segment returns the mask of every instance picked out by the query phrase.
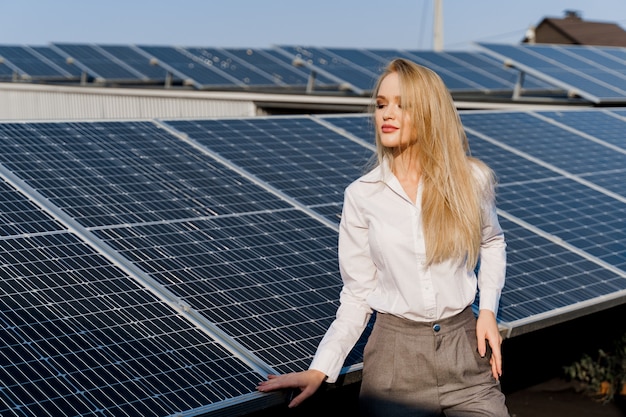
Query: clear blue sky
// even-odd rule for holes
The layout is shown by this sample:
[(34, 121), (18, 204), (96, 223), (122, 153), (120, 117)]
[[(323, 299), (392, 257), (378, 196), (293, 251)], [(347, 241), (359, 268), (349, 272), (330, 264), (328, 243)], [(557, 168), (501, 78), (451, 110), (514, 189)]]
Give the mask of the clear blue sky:
[[(434, 0), (100, 0), (0, 0), (0, 45), (46, 45), (53, 42), (172, 45), (188, 46), (269, 48), (274, 45), (300, 45), (304, 46), (420, 49), (433, 49), (433, 26)], [(475, 41), (518, 44), (530, 25), (536, 25), (545, 17), (563, 17), (565, 10), (579, 10), (584, 20), (616, 23), (626, 30), (626, 0), (443, 0), (444, 49), (455, 50), (469, 49)]]

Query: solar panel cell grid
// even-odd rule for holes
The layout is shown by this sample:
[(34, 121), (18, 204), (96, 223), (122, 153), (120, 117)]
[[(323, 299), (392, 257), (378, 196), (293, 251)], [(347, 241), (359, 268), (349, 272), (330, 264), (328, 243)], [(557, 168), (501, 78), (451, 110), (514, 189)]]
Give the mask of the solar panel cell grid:
[[(337, 275), (336, 254), (336, 232), (298, 211), (283, 211), (272, 214), (242, 215), (234, 217), (220, 217), (210, 220), (193, 222), (186, 225), (170, 224), (140, 226), (97, 231), (100, 237), (158, 280), (176, 295), (183, 298), (215, 324), (264, 360), (281, 371), (303, 369), (305, 358), (313, 354), (309, 342), (300, 348), (300, 341), (288, 339), (282, 332), (296, 326), (304, 333), (316, 338), (323, 333), (323, 327), (330, 323), (337, 307), (335, 298), (324, 299), (317, 289), (330, 288), (338, 295), (340, 281)], [(258, 349), (268, 337), (274, 340), (290, 340), (287, 346)], [(203, 242), (213, 242), (214, 249), (207, 248)], [(176, 270), (173, 276), (166, 272)], [(284, 361), (277, 360), (275, 356), (280, 356)], [(129, 238), (133, 246), (128, 248)], [(305, 306), (317, 306), (312, 310)]]
[(88, 227), (161, 220), (175, 218), (192, 218), (239, 211), (276, 209), (288, 206), (234, 173), (227, 176), (221, 174), (219, 165), (150, 122), (112, 123), (62, 124), (65, 129), (47, 130), (47, 125), (21, 124), (0, 126), (0, 136), (4, 135), (7, 145), (0, 150), (0, 160), (23, 178), (29, 180), (35, 188), (42, 188), (50, 199)]
[(500, 142), (547, 163), (555, 167), (577, 175), (593, 172), (616, 169), (622, 169), (626, 164), (626, 154), (616, 152), (603, 144), (595, 142), (562, 127), (542, 120), (529, 113), (495, 113), (480, 115), (473, 113), (462, 116), (465, 126), (490, 137), (495, 138)]
[(43, 213), (40, 208), (36, 206), (31, 202), (27, 201), (5, 182), (0, 182), (0, 236), (13, 236), (27, 234), (56, 231), (64, 229), (62, 225)]
[(186, 134), (197, 142), (230, 161), (307, 206), (314, 207), (324, 204), (336, 204), (342, 202), (344, 188), (357, 177), (372, 151), (336, 133), (306, 117), (294, 117), (275, 120), (260, 118), (228, 121), (214, 120), (180, 121), (170, 120), (165, 123)]
[(501, 223), (507, 234), (507, 283), (502, 293), (499, 317), (504, 323), (522, 320), (526, 317), (551, 311), (556, 308), (570, 305), (626, 289), (626, 280), (595, 262), (547, 239), (536, 235), (532, 232), (504, 218), (500, 218)]
[(251, 392), (258, 377), (238, 361), (134, 281), (68, 233), (0, 241), (2, 265), (5, 274), (0, 284), (0, 321), (4, 330), (0, 334), (0, 356), (3, 362), (1, 377), (3, 388), (0, 392), (0, 412), (22, 415), (72, 414), (79, 415), (119, 415), (125, 411), (148, 416), (166, 415), (220, 401), (229, 396)]

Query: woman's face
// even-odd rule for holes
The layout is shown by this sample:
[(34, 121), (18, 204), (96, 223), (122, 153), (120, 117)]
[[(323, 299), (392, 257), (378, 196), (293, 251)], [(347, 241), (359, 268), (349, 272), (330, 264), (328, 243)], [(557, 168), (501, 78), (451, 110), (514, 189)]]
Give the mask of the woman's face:
[(400, 147), (405, 148), (415, 143), (415, 138), (412, 137), (411, 121), (408, 112), (403, 111), (401, 100), (400, 83), (398, 74), (394, 72), (386, 76), (381, 82), (376, 100), (376, 107), (375, 114), (376, 128), (379, 134), (383, 146), (390, 148), (396, 148)]

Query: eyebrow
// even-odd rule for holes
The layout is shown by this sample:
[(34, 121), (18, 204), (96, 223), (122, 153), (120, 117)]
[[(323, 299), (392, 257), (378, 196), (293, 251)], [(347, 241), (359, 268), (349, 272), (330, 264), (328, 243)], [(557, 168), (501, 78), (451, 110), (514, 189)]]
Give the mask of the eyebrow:
[[(383, 99), (388, 100), (390, 99), (386, 96), (382, 95), (378, 95), (377, 94), (376, 99)], [(401, 99), (401, 96), (397, 95), (398, 96), (393, 96), (392, 99), (397, 99), (397, 100)]]

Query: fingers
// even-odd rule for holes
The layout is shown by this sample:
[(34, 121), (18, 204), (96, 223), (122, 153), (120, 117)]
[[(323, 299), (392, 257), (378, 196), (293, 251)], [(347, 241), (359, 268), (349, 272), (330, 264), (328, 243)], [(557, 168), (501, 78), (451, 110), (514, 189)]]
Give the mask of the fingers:
[(264, 381), (259, 382), (257, 386), (257, 390), (261, 392), (268, 392), (273, 391), (279, 389), (288, 387), (288, 385), (285, 381), (285, 375), (277, 376), (279, 375), (268, 375), (268, 379)]
[[(316, 392), (326, 377), (322, 372), (314, 370), (308, 370), (303, 372), (296, 372), (280, 375), (268, 375), (267, 380), (260, 382), (257, 386), (258, 392), (269, 392), (281, 389), (293, 389), (290, 393), (288, 407), (292, 408), (297, 406)], [(295, 397), (291, 398), (295, 393), (299, 393)]]
[(311, 390), (307, 388), (305, 388), (301, 393), (296, 396), (289, 402), (288, 407), (291, 408), (295, 407), (299, 405), (305, 400), (311, 396), (315, 393), (315, 390)]
[(492, 356), (491, 354), (490, 362), (492, 369), (492, 373), (495, 379), (498, 381), (502, 374), (502, 361), (501, 348), (500, 344), (496, 345), (494, 343), (490, 343), (492, 351)]
[(484, 338), (478, 337), (477, 341), (478, 353), (479, 353), (481, 357), (485, 357), (486, 353), (486, 341)]

